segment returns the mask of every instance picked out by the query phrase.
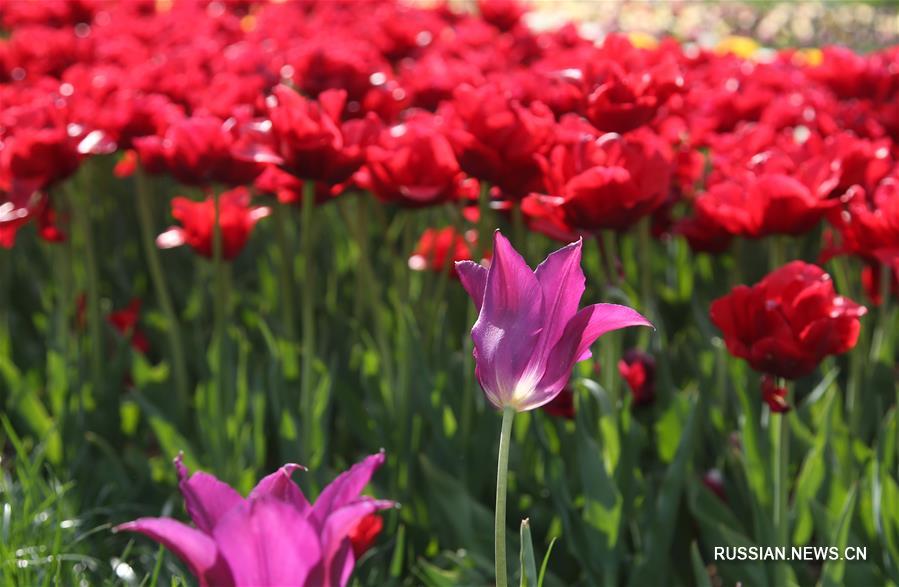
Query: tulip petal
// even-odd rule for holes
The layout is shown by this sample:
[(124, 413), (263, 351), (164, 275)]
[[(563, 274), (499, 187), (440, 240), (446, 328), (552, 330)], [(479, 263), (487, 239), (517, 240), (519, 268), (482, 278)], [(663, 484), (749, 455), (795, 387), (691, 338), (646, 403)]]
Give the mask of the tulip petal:
[(230, 510), (245, 500), (237, 491), (210, 474), (200, 471), (196, 472), (188, 478), (188, 472), (182, 461), (180, 453), (175, 460), (179, 478), (179, 488), (183, 496), (187, 512), (198, 529), (208, 534), (212, 533), (219, 520)]
[(162, 544), (186, 564), (198, 579), (201, 586), (210, 585), (232, 585), (233, 581), (227, 568), (220, 559), (216, 545), (212, 538), (200, 531), (171, 518), (141, 518), (115, 527), (115, 531), (124, 531), (140, 533)]
[(324, 526), (326, 518), (336, 509), (349, 504), (358, 499), (361, 493), (370, 480), (373, 474), (385, 461), (385, 455), (382, 451), (367, 457), (340, 475), (325, 488), (316, 500), (313, 506), (310, 518), (315, 527), (320, 529)]
[(477, 321), (472, 329), (472, 337), (475, 347), (478, 379), (489, 400), (498, 407), (513, 403), (531, 391), (541, 376), (542, 361), (532, 361), (543, 325), (543, 303), (540, 283), (525, 261), (500, 232), (496, 230), (494, 242), (494, 255), (487, 277), (483, 304)]
[(542, 356), (557, 343), (567, 324), (575, 315), (585, 288), (585, 277), (580, 265), (581, 257), (582, 241), (578, 240), (552, 253), (537, 267), (535, 274), (542, 290), (544, 305), (544, 324), (538, 352)]
[(546, 371), (539, 384), (540, 394), (536, 394), (532, 401), (521, 407), (522, 410), (536, 408), (550, 401), (562, 389), (569, 379), (571, 371), (576, 361), (585, 355), (592, 343), (605, 333), (630, 326), (653, 326), (646, 318), (631, 308), (615, 304), (594, 304), (581, 309), (567, 325), (559, 341), (550, 352)]
[(293, 505), (303, 514), (311, 507), (309, 503), (298, 486), (291, 478), (293, 472), (299, 469), (306, 469), (300, 465), (294, 464), (286, 464), (273, 473), (263, 478), (249, 494), (248, 499), (257, 499), (267, 496), (271, 496)]
[(157, 247), (161, 249), (168, 249), (183, 246), (186, 242), (184, 230), (178, 227), (173, 227), (158, 235), (155, 242)]
[(456, 271), (464, 288), (475, 304), (479, 313), (483, 303), (488, 271), (484, 266), (469, 260), (464, 261), (457, 261), (455, 264)]
[(324, 587), (342, 587), (347, 584), (354, 565), (355, 559), (348, 535), (356, 527), (363, 518), (379, 510), (394, 507), (395, 503), (385, 500), (364, 499), (332, 512), (327, 519), (321, 535), (323, 569), (326, 575), (323, 582)]
[(294, 506), (272, 496), (264, 496), (258, 499), (247, 500), (230, 511), (215, 528), (213, 536), (222, 556), (227, 562), (237, 585), (304, 585), (311, 571), (321, 561), (321, 552), (317, 533), (310, 523)]

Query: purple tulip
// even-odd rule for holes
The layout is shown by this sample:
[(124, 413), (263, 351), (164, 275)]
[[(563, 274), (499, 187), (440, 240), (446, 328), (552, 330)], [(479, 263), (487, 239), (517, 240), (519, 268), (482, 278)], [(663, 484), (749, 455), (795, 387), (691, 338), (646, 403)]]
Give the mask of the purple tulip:
[(575, 363), (590, 357), (589, 346), (607, 332), (630, 326), (653, 326), (647, 319), (629, 307), (612, 304), (594, 304), (577, 311), (585, 286), (585, 277), (580, 266), (582, 240), (572, 243), (552, 253), (533, 271), (505, 237), (497, 230), (494, 239), (494, 254), (490, 267), (486, 268), (471, 261), (456, 262), (456, 268), (463, 285), (479, 310), (479, 316), (472, 329), (477, 377), (490, 402), (500, 409), (509, 407), (517, 411), (531, 410), (546, 404), (559, 394), (566, 384)]
[(324, 489), (313, 505), (309, 503), (290, 476), (301, 466), (288, 464), (261, 480), (246, 499), (210, 474), (198, 471), (190, 477), (179, 456), (175, 461), (186, 509), (196, 528), (170, 518), (143, 518), (117, 526), (116, 531), (131, 531), (141, 533), (163, 544), (187, 564), (202, 586), (242, 586), (281, 585), (327, 587), (344, 587), (353, 571), (355, 560), (349, 535), (361, 520), (376, 511), (394, 506), (393, 502), (359, 496), (375, 470), (385, 461), (384, 453), (370, 456), (343, 473)]

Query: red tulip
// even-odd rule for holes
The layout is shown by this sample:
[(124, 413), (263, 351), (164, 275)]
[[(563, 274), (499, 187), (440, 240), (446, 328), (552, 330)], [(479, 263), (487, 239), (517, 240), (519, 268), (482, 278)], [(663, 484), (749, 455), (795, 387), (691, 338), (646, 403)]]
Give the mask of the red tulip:
[(372, 547), (383, 527), (383, 519), (377, 513), (371, 513), (361, 519), (358, 523), (348, 534), (354, 556), (357, 560)]
[(522, 197), (531, 191), (539, 191), (542, 172), (537, 156), (545, 153), (551, 142), (554, 125), (554, 117), (548, 107), (538, 102), (525, 106), (498, 93), (495, 88), (488, 85), (477, 88), (462, 86), (456, 90), (452, 104), (452, 117), (457, 122), (450, 135), (462, 169), (474, 177), (498, 187), (504, 194), (515, 197)]
[(532, 219), (543, 219), (560, 227), (569, 227), (569, 232), (573, 230), (625, 229), (661, 206), (668, 196), (670, 187), (671, 165), (662, 154), (663, 146), (658, 138), (650, 133), (625, 137), (609, 133), (601, 136), (582, 134), (576, 139), (564, 142), (554, 147), (548, 157), (539, 157), (544, 172), (546, 188), (542, 195), (535, 194), (528, 197), (523, 204), (524, 213)]
[(881, 266), (886, 264), (888, 277), (891, 281), (889, 287), (891, 291), (896, 290), (898, 284), (896, 277), (899, 273), (899, 181), (895, 173), (879, 184), (871, 195), (860, 189), (851, 190), (845, 206), (833, 212), (829, 217), (831, 223), (840, 234), (841, 242), (826, 252), (826, 257), (838, 254), (852, 254), (862, 259), (865, 264), (863, 271), (863, 283), (870, 298), (876, 303), (881, 303)]
[(723, 475), (719, 469), (709, 469), (702, 478), (702, 483), (722, 501), (726, 501), (726, 495)]
[(135, 139), (134, 144), (142, 165), (151, 173), (169, 172), (178, 180), (188, 185), (205, 186), (218, 182), (233, 185), (251, 182), (263, 169), (257, 163), (236, 158), (232, 152), (236, 143), (235, 126), (237, 122), (232, 119), (224, 122), (215, 116), (198, 115), (184, 118), (171, 124), (162, 136), (148, 136)]
[[(209, 258), (213, 257), (213, 245), (215, 221), (215, 204), (213, 196), (197, 202), (184, 197), (177, 197), (172, 200), (172, 216), (181, 223), (181, 227), (173, 227), (158, 236), (155, 242), (159, 248), (171, 248), (187, 244), (202, 256)], [(222, 248), (223, 259), (230, 260), (237, 256), (245, 245), (257, 221), (269, 215), (270, 211), (269, 207), (250, 207), (250, 193), (246, 188), (240, 187), (219, 195), (219, 224), (221, 228)]]
[(138, 298), (133, 298), (126, 308), (110, 313), (107, 317), (107, 321), (123, 336), (127, 338), (134, 349), (143, 354), (149, 353), (149, 342), (144, 333), (137, 329), (142, 301)]
[(844, 353), (854, 347), (858, 338), (860, 327), (859, 317), (865, 314), (866, 308), (835, 293), (830, 276), (817, 266), (798, 261), (793, 261), (771, 273), (754, 286), (737, 285), (728, 295), (713, 301), (710, 311), (711, 320), (722, 332), (728, 349), (734, 356), (746, 359), (755, 370), (791, 380), (811, 373), (825, 356)]
[(478, 0), (477, 4), (479, 13), (482, 19), (496, 27), (502, 31), (508, 31), (514, 28), (518, 24), (522, 17), (527, 11), (527, 6), (517, 0)]
[(757, 238), (774, 234), (801, 234), (808, 231), (823, 218), (827, 211), (840, 204), (838, 199), (823, 199), (815, 195), (799, 181), (787, 175), (770, 174), (759, 176), (745, 174), (733, 180), (717, 184), (695, 201), (697, 215), (709, 219), (731, 235)]
[(618, 371), (630, 388), (635, 406), (642, 406), (652, 403), (655, 398), (655, 389), (654, 385), (655, 375), (655, 359), (650, 355), (637, 349), (630, 349), (624, 353), (623, 357), (618, 363)]
[(426, 229), (420, 238), (417, 245), (408, 262), (410, 268), (417, 271), (427, 270), (438, 273), (449, 271), (453, 277), (458, 278), (455, 268), (455, 262), (471, 259), (478, 238), (474, 230), (467, 231), (464, 235), (459, 233), (454, 227), (450, 226), (440, 229)]
[(364, 162), (365, 149), (377, 136), (381, 128), (376, 118), (368, 117), (341, 124), (340, 119), (347, 93), (341, 90), (329, 90), (320, 94), (317, 101), (309, 100), (284, 85), (275, 88), (266, 103), (269, 120), (246, 129), (239, 151), (241, 156), (258, 162), (274, 164), (298, 178), (335, 184), (345, 182)]
[(359, 183), (384, 201), (415, 207), (437, 204), (456, 198), (465, 176), (460, 169), (451, 145), (443, 132), (439, 118), (428, 115), (421, 115), (382, 131), (377, 143), (367, 148), (367, 163)]
[(565, 386), (559, 394), (548, 403), (542, 406), (542, 410), (551, 416), (569, 420), (573, 420), (575, 416), (574, 394), (570, 387)]
[(783, 413), (788, 412), (791, 408), (787, 400), (787, 389), (777, 385), (773, 377), (767, 375), (763, 375), (761, 383), (762, 389), (762, 399), (773, 413)]

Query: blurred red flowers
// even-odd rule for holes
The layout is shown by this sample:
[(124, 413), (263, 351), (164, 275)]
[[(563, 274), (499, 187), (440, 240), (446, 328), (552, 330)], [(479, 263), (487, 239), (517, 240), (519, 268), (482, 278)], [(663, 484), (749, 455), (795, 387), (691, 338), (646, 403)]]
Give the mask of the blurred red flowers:
[[(625, 229), (663, 204), (669, 195), (671, 172), (671, 164), (661, 155), (664, 148), (660, 139), (650, 132), (632, 134), (625, 137), (611, 133), (602, 135), (586, 126), (569, 118), (570, 126), (563, 120), (559, 143), (553, 147), (548, 156), (538, 156), (544, 176), (545, 195), (530, 195), (523, 204), (525, 213), (530, 219), (541, 220), (566, 234), (576, 230)], [(564, 134), (570, 127), (571, 135)]]
[(538, 156), (546, 152), (550, 146), (555, 122), (553, 114), (547, 106), (538, 101), (526, 106), (515, 100), (508, 99), (499, 88), (488, 86), (477, 88), (466, 85), (458, 88), (454, 94), (451, 111), (455, 124), (450, 134), (462, 169), (472, 176), (499, 188), (508, 197), (522, 197), (531, 191), (539, 191), (541, 172)]
[(465, 178), (460, 168), (440, 118), (432, 115), (421, 114), (383, 130), (376, 143), (368, 147), (366, 157), (367, 163), (357, 183), (373, 192), (382, 201), (393, 202), (412, 207), (435, 205), (458, 197)]
[[(172, 216), (181, 223), (181, 227), (173, 227), (158, 236), (156, 242), (159, 248), (171, 248), (187, 244), (202, 256), (209, 258), (213, 257), (213, 246), (215, 229), (216, 211), (215, 197), (211, 196), (200, 202), (196, 202), (184, 197), (177, 197), (172, 200)], [(269, 215), (270, 211), (269, 207), (250, 207), (250, 192), (246, 188), (240, 187), (219, 195), (219, 222), (222, 238), (222, 257), (227, 260), (233, 259), (240, 253), (247, 241), (257, 221)]]
[(459, 233), (454, 227), (450, 226), (440, 229), (427, 229), (420, 238), (408, 262), (410, 268), (417, 271), (427, 270), (439, 273), (449, 271), (454, 277), (458, 278), (454, 263), (472, 258), (477, 242), (477, 236), (474, 230), (467, 231), (464, 235)]
[(791, 409), (787, 399), (787, 388), (777, 385), (773, 377), (769, 375), (763, 375), (761, 383), (762, 391), (762, 399), (773, 413), (783, 413), (787, 412)]
[(791, 380), (811, 373), (825, 356), (843, 353), (855, 346), (860, 328), (859, 317), (865, 314), (866, 308), (835, 293), (830, 276), (817, 266), (794, 260), (771, 273), (754, 286), (737, 285), (728, 295), (713, 301), (710, 311), (711, 320), (721, 330), (728, 349), (734, 356), (746, 359), (755, 370)]
[(566, 385), (559, 394), (548, 403), (540, 407), (544, 412), (552, 416), (569, 420), (573, 420), (575, 417), (574, 393), (570, 387)]
[(347, 96), (345, 90), (328, 90), (320, 94), (317, 100), (310, 100), (284, 85), (278, 85), (265, 102), (268, 120), (245, 126), (238, 151), (243, 158), (261, 163), (275, 164), (298, 178), (335, 184), (346, 181), (364, 163), (365, 147), (376, 139), (380, 130), (380, 125), (376, 116), (340, 122)]
[(652, 403), (655, 398), (655, 359), (650, 355), (637, 349), (631, 349), (625, 352), (618, 364), (619, 373), (626, 382), (631, 391), (634, 405), (641, 406)]

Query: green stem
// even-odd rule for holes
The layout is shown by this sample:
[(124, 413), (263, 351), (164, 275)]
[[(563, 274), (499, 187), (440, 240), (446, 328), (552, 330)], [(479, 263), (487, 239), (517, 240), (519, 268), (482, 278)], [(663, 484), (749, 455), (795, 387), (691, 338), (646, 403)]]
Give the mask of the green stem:
[(12, 262), (13, 260), (11, 251), (0, 247), (0, 345), (7, 341), (10, 333), (10, 314), (11, 286), (13, 282), (12, 275)]
[(301, 241), (303, 264), (302, 332), (303, 356), (301, 378), (301, 401), (302, 417), (305, 422), (303, 433), (305, 440), (303, 448), (304, 453), (308, 455), (313, 451), (313, 447), (309, 446), (309, 442), (313, 437), (310, 428), (313, 423), (312, 404), (313, 397), (312, 388), (312, 375), (315, 340), (315, 300), (313, 296), (315, 289), (313, 225), (315, 200), (315, 183), (308, 179), (303, 186), (303, 197), (301, 215)]
[(771, 238), (769, 246), (769, 262), (770, 266), (769, 271), (774, 271), (786, 263), (787, 245), (786, 236), (777, 235)]
[[(659, 321), (655, 304), (653, 282), (653, 255), (651, 225), (651, 218), (645, 218), (640, 224), (638, 230), (638, 240), (640, 284), (644, 315), (652, 322), (658, 325)], [(659, 338), (651, 336), (649, 329), (642, 329), (639, 335), (642, 347), (652, 340), (659, 340)]]
[(596, 238), (606, 279), (605, 287), (610, 287), (617, 284), (618, 280), (617, 271), (615, 265), (615, 259), (613, 250), (614, 236), (612, 230), (596, 231)]
[(178, 397), (178, 409), (188, 411), (191, 402), (185, 357), (186, 356), (182, 339), (180, 326), (156, 246), (154, 235), (152, 207), (152, 189), (147, 176), (139, 169), (136, 177), (137, 187), (137, 203), (139, 224), (144, 251), (152, 282), (159, 305), (165, 317), (167, 326), (166, 331), (171, 353), (175, 384)]
[[(774, 488), (775, 492), (774, 511), (774, 521), (776, 541), (776, 545), (789, 548), (789, 531), (788, 508), (789, 484), (789, 443), (790, 439), (789, 420), (786, 413), (778, 414), (770, 414), (775, 420), (775, 432), (773, 440), (775, 467)], [(789, 564), (781, 560), (775, 567), (775, 585), (787, 585)]]
[[(356, 269), (355, 316), (361, 322), (368, 307), (366, 303), (373, 304), (373, 300), (377, 299), (374, 295), (374, 289), (371, 289), (375, 284), (370, 274), (371, 261), (369, 257), (369, 227), (368, 196), (360, 193), (355, 200), (355, 218), (347, 220), (352, 225), (359, 251), (358, 263)], [(376, 313), (373, 309), (372, 314)]]
[[(71, 341), (71, 309), (73, 304), (71, 262), (71, 240), (65, 242), (48, 244), (46, 245), (50, 252), (58, 281), (56, 296), (55, 321), (54, 332), (55, 340), (55, 349), (59, 354), (67, 374), (71, 364), (71, 349), (75, 346)], [(70, 429), (70, 396), (73, 385), (71, 381), (66, 381), (65, 388), (61, 395), (52, 400), (53, 411), (59, 423), (59, 431), (64, 443), (63, 448), (68, 450), (71, 446), (67, 440), (67, 435)], [(0, 283), (10, 283), (11, 276), (0, 276)], [(0, 330), (0, 348), (2, 348), (4, 335)], [(0, 308), (6, 308), (8, 304), (0, 303)]]
[(527, 238), (526, 230), (523, 213), (520, 202), (511, 201), (512, 208), (511, 213), (512, 213), (513, 235), (515, 240), (515, 244), (524, 254), (526, 259), (530, 257), (529, 242)]
[[(100, 303), (98, 267), (94, 247), (91, 219), (91, 200), (84, 189), (75, 189), (70, 183), (69, 192), (74, 219), (74, 226), (80, 237), (82, 251), (81, 252), (86, 274), (86, 288), (90, 360), (90, 365), (93, 393), (99, 396), (103, 395), (104, 383), (103, 333)], [(103, 403), (118, 413), (118, 401), (108, 402)]]
[[(214, 452), (221, 455), (226, 454), (224, 433), (223, 404), (225, 397), (226, 378), (225, 373), (226, 356), (225, 347), (227, 312), (227, 281), (223, 247), (222, 231), (220, 223), (221, 211), (220, 195), (214, 191), (213, 263), (215, 288), (214, 299), (214, 342), (216, 361), (214, 377), (214, 389), (208, 396), (210, 419), (212, 426), (217, 430)], [(223, 466), (225, 462), (219, 462), (219, 466)]]
[(497, 474), (497, 481), (495, 515), (495, 563), (496, 587), (507, 587), (508, 583), (507, 576), (506, 549), (506, 506), (508, 467), (509, 447), (511, 439), (511, 429), (515, 411), (512, 407), (506, 407), (503, 411), (503, 415), (499, 447)]
[(295, 340), (293, 309), (294, 298), (293, 291), (293, 258), (287, 230), (290, 208), (285, 204), (279, 203), (274, 206), (274, 219), (277, 243), (279, 254), (279, 272), (281, 295), (281, 315), (285, 334), (291, 343)]
[(890, 327), (889, 315), (890, 305), (892, 272), (890, 267), (887, 263), (883, 263), (876, 269), (880, 271), (880, 292), (881, 301), (878, 311), (877, 326), (873, 333), (869, 356), (870, 362), (876, 362), (879, 358), (883, 347), (885, 335)]
[(490, 197), (490, 184), (485, 181), (481, 181), (480, 185), (479, 202), (479, 210), (477, 244), (477, 255), (476, 262), (480, 262), (484, 255), (490, 245), (487, 243), (492, 242), (491, 220)]

